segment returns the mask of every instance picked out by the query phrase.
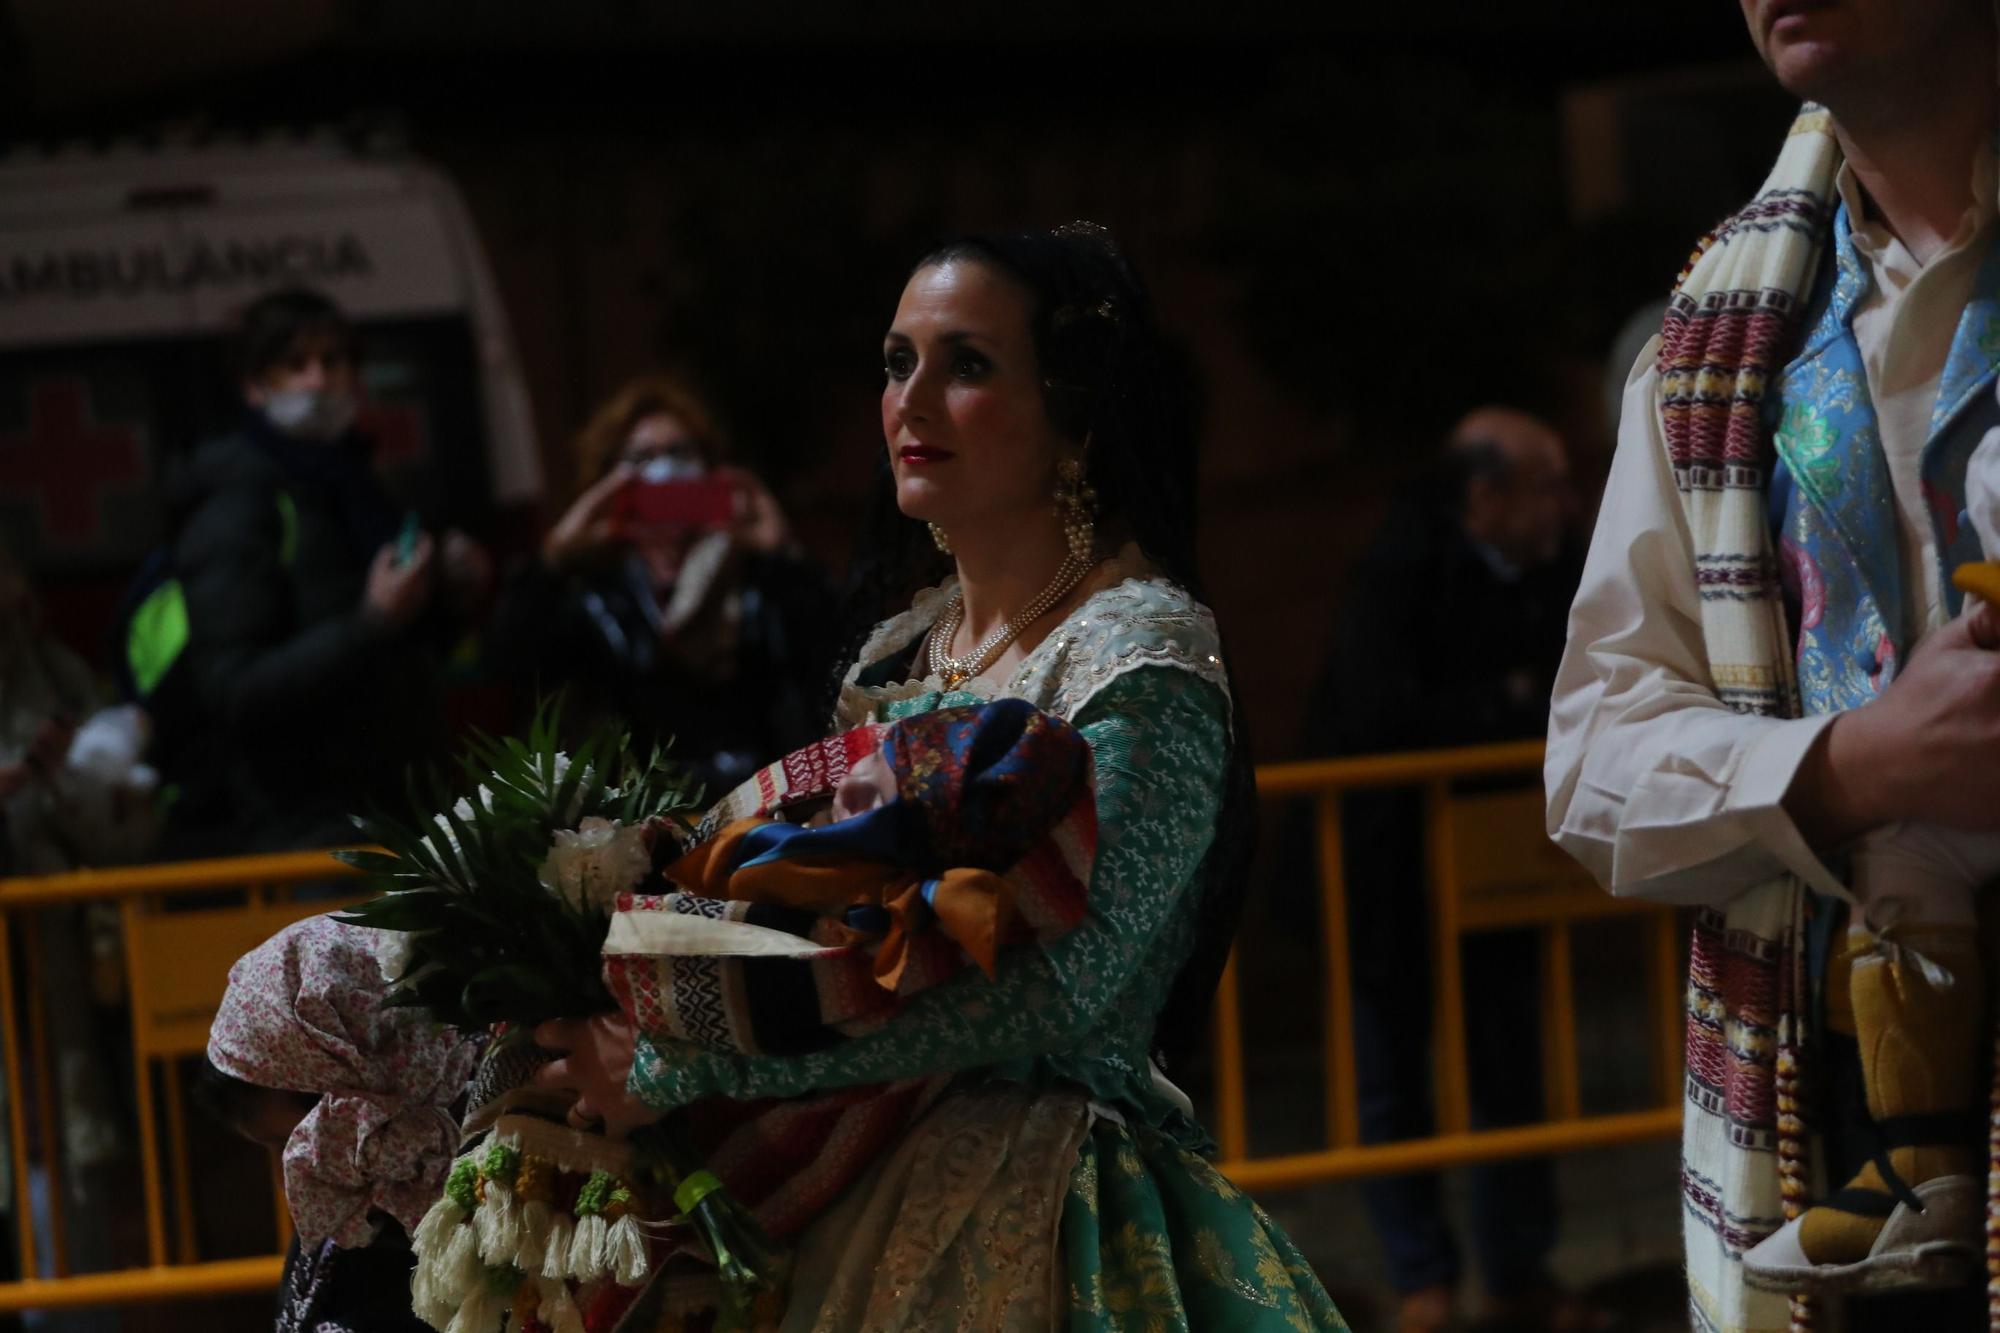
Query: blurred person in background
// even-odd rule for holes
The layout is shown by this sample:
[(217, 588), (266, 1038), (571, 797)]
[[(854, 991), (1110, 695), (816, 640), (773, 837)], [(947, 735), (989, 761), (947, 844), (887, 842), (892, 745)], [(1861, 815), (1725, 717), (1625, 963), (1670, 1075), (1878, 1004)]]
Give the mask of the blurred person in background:
[[(138, 860), (147, 854), (157, 833), (157, 775), (142, 761), (149, 728), (144, 714), (130, 705), (108, 706), (105, 691), (84, 662), (43, 630), (37, 597), (26, 574), (0, 545), (0, 875), (40, 875)], [(60, 1189), (68, 1217), (106, 1208), (122, 1174), (120, 1158), (127, 1146), (109, 1053), (117, 1049), (113, 1012), (121, 979), (116, 911), (109, 903), (36, 908), (15, 919), (41, 964), (33, 970), (53, 1052), (54, 1097), (62, 1150)], [(109, 1266), (115, 1258), (106, 1229), (85, 1227), (68, 1232), (68, 1259), (83, 1269)], [(39, 1238), (51, 1236), (46, 1163), (32, 1167), (31, 1188)], [(48, 1317), (47, 1327), (69, 1330), (116, 1328), (115, 1315), (85, 1312)], [(30, 1098), (25, 1109), (32, 1118), (39, 1099)]]
[[(1350, 576), (1304, 740), (1313, 756), (1371, 754), (1538, 738), (1542, 734), (1575, 579), (1569, 525), (1574, 506), (1564, 443), (1546, 422), (1515, 408), (1486, 405), (1468, 414), (1450, 431), (1440, 468), (1399, 501)], [(1369, 1143), (1416, 1137), (1433, 1132), (1429, 945), (1422, 808), (1417, 792), (1383, 791), (1347, 796), (1343, 814), (1362, 1137)], [(1557, 1227), (1553, 1172), (1547, 1160), (1521, 1160), (1471, 1167), (1471, 1231), (1490, 1316), (1502, 1327), (1550, 1333), (1601, 1327), (1602, 1316), (1558, 1289), (1546, 1265)], [(1531, 932), (1470, 935), (1462, 944), (1473, 1123), (1482, 1128), (1530, 1122), (1542, 1115), (1537, 941)], [(1400, 1300), (1399, 1333), (1458, 1329), (1459, 1252), (1448, 1225), (1438, 1176), (1412, 1175), (1371, 1180), (1364, 1191)]]
[(774, 497), (755, 475), (727, 464), (729, 447), (708, 404), (680, 379), (655, 374), (627, 383), (595, 413), (574, 442), (581, 493), (546, 535), (537, 554), (509, 573), (489, 631), (489, 653), (495, 670), (526, 689), (568, 691), (567, 724), (589, 724), (612, 716), (631, 726), (636, 745), (673, 740), (675, 753), (720, 792), (770, 760), (818, 736), (824, 720), (815, 708), (824, 673), (834, 602), (825, 573), (800, 550)]
[(154, 797), (159, 778), (143, 761), (150, 724), (141, 711), (128, 706), (108, 707), (105, 693), (88, 665), (42, 629), (39, 603), (30, 581), (9, 552), (0, 546), (0, 858), (0, 874), (43, 874), (130, 861), (144, 856), (157, 832)]
[(245, 413), (236, 432), (199, 447), (176, 484), (171, 569), (185, 597), (185, 705), (194, 716), (171, 718), (176, 734), (194, 738), (168, 774), (182, 789), (174, 813), (179, 851), (216, 853), (344, 842), (354, 836), (348, 816), (377, 796), (400, 792), (407, 765), (436, 753), (442, 742), (440, 667), (442, 650), (491, 584), (490, 560), (480, 545), (455, 530), (438, 542), (397, 511), (375, 473), (370, 439), (356, 429), (358, 377), (354, 329), (334, 303), (316, 292), (289, 289), (258, 298), (242, 315), (234, 349)]

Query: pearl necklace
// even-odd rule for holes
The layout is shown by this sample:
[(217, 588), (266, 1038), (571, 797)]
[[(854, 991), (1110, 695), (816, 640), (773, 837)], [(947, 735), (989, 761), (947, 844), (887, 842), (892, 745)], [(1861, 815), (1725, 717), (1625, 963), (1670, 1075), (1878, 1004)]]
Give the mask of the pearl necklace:
[(1032, 624), (1046, 614), (1081, 583), (1095, 563), (1072, 553), (1067, 556), (1050, 584), (1028, 604), (994, 630), (965, 657), (952, 657), (948, 650), (964, 620), (963, 592), (957, 592), (933, 628), (927, 644), (930, 671), (941, 678), (947, 691), (982, 673), (992, 660)]

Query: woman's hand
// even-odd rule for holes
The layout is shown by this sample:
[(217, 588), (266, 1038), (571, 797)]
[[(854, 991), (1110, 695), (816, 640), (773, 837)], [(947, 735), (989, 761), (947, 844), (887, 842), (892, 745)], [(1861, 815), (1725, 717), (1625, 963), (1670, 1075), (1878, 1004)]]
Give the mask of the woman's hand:
[(28, 787), (33, 780), (33, 771), (25, 761), (19, 761), (7, 764), (0, 764), (0, 800), (9, 799)]
[(76, 725), (65, 715), (46, 720), (37, 728), (25, 754), (9, 765), (0, 765), (0, 802), (23, 792), (35, 779), (46, 779), (69, 760), (71, 742), (76, 740)]
[(726, 468), (719, 471), (737, 487), (737, 512), (731, 528), (731, 538), (739, 548), (763, 555), (776, 554), (793, 544), (787, 521), (775, 498), (764, 484), (753, 474), (738, 468)]
[(493, 586), (494, 570), (492, 557), (483, 545), (459, 529), (451, 529), (445, 536), (440, 549), (442, 574), (446, 591), (455, 609), (468, 615), (482, 603)]
[(613, 1011), (584, 1020), (552, 1020), (537, 1027), (532, 1035), (538, 1045), (560, 1056), (538, 1070), (531, 1081), (536, 1088), (552, 1092), (572, 1092), (576, 1095), (569, 1119), (578, 1128), (601, 1118), (608, 1138), (623, 1139), (633, 1131), (658, 1121), (662, 1114), (626, 1090), (634, 1055), (635, 1034), (624, 1013)]
[(45, 775), (55, 772), (65, 764), (76, 733), (74, 718), (65, 713), (44, 720), (38, 728), (25, 757), (30, 767)]
[(46, 780), (65, 764), (75, 733), (75, 726), (68, 716), (63, 715), (42, 721), (20, 760), (0, 766), (0, 799), (10, 798), (38, 780)]
[(543, 539), (542, 560), (551, 568), (562, 569), (589, 557), (620, 540), (620, 533), (610, 511), (633, 473), (631, 467), (620, 464), (580, 495)]

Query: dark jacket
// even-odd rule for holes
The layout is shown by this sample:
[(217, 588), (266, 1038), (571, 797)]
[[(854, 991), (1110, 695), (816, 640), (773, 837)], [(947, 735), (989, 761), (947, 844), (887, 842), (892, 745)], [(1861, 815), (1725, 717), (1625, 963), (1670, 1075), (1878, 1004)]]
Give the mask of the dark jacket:
[(669, 643), (661, 637), (659, 599), (637, 557), (616, 558), (591, 570), (564, 572), (529, 558), (510, 572), (487, 631), (487, 655), (493, 673), (527, 691), (567, 690), (566, 719), (575, 726), (613, 718), (630, 728), (636, 747), (673, 741), (672, 755), (696, 770), (714, 797), (761, 765), (825, 734), (825, 718), (817, 711), (828, 677), (834, 596), (823, 570), (805, 557), (737, 552), (731, 554), (701, 612)]
[[(1316, 686), (1303, 739), (1307, 757), (1374, 754), (1540, 738), (1546, 731), (1549, 702), (1580, 566), (1571, 554), (1547, 567), (1506, 578), (1464, 533), (1454, 512), (1424, 489), (1401, 499), (1349, 574), (1325, 665)], [(1421, 793), (1408, 789), (1356, 792), (1343, 800), (1343, 830), (1350, 908), (1359, 937), (1392, 937), (1397, 927), (1366, 922), (1370, 914), (1418, 911), (1424, 872)], [(1302, 821), (1287, 830), (1282, 898), (1289, 914), (1303, 916), (1316, 909), (1309, 836)], [(1400, 967), (1394, 950), (1370, 952), (1357, 953), (1357, 970)]]
[(1568, 611), (1580, 571), (1573, 557), (1505, 579), (1464, 533), (1452, 511), (1420, 494), (1401, 500), (1349, 574), (1326, 663), (1314, 692), (1306, 741), (1312, 757), (1469, 745), (1541, 737), (1546, 731), (1549, 700), (1563, 648)]
[(361, 612), (369, 564), (396, 527), (394, 510), (366, 467), (366, 442), (353, 437), (335, 446), (284, 441), (253, 415), (241, 432), (200, 447), (177, 482), (173, 568), (184, 589), (189, 625), (185, 663), (208, 748), (175, 777), (185, 788), (178, 826), (212, 829), (244, 849), (310, 845), (354, 836), (346, 816), (402, 789), (405, 766), (437, 752), (443, 735), (437, 654), (423, 625), (399, 631)]
[(309, 1251), (302, 1249), (295, 1237), (288, 1252), (274, 1326), (275, 1333), (433, 1333), (429, 1326), (412, 1312), (410, 1287), (415, 1255), (401, 1226), (385, 1219), (376, 1237), (366, 1247), (343, 1249), (325, 1241)]

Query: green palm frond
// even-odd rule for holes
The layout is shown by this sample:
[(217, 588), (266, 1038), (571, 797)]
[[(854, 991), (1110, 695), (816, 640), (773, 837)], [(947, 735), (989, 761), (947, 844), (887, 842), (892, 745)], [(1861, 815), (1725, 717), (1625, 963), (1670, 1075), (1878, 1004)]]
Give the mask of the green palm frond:
[(411, 961), (392, 992), (392, 1004), (421, 1006), (442, 1021), (473, 1029), (499, 1021), (523, 1023), (590, 1014), (613, 1006), (599, 974), (607, 915), (589, 905), (571, 902), (540, 884), (538, 872), (557, 834), (594, 815), (630, 827), (661, 820), (679, 838), (692, 828), (702, 794), (690, 775), (659, 747), (635, 756), (624, 731), (607, 725), (591, 732), (566, 756), (559, 745), (560, 700), (542, 702), (524, 739), (473, 734), (455, 765), (463, 792), (436, 771), (408, 776), (403, 814), (373, 811), (359, 821), (365, 836), (385, 850), (343, 852), (340, 858), (364, 872), (378, 896), (343, 917), (352, 923), (411, 934)]

